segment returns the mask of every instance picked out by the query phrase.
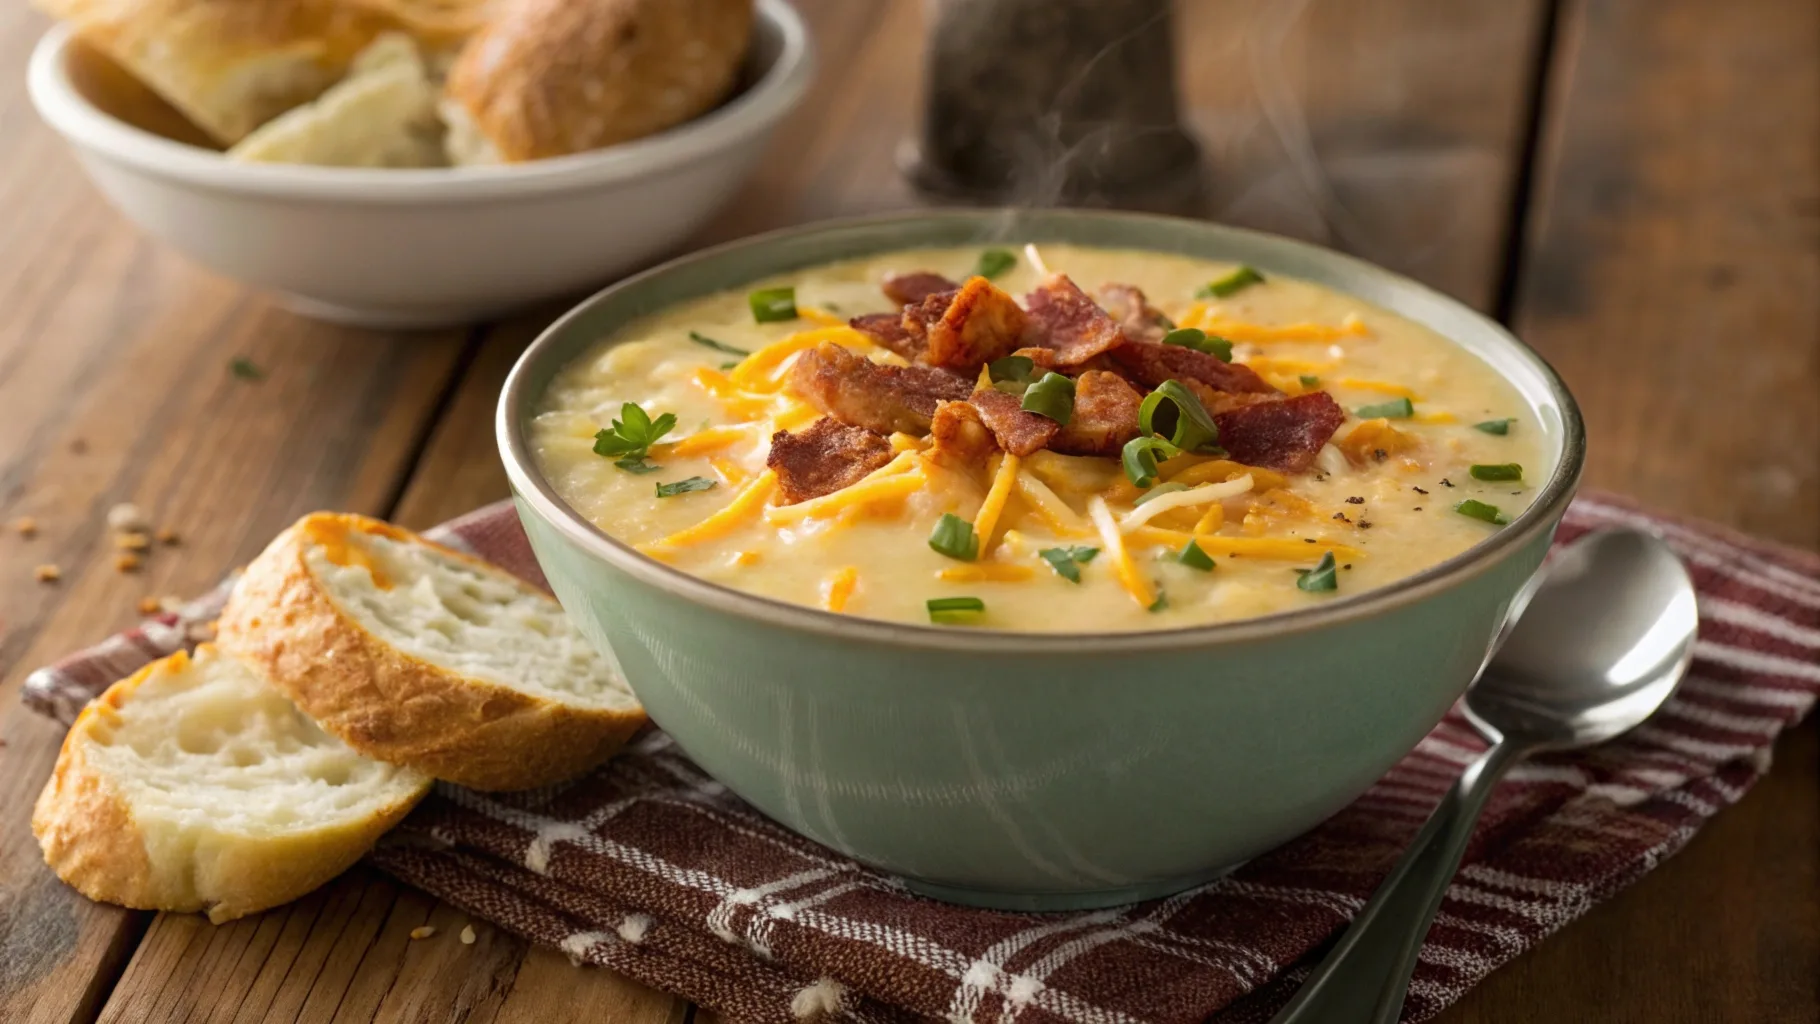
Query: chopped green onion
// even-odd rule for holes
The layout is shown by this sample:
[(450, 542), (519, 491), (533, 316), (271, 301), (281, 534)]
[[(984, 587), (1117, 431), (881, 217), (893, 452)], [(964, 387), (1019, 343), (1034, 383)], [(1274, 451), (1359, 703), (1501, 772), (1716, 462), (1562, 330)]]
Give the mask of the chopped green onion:
[(1454, 505), (1454, 511), (1463, 515), (1496, 525), (1504, 525), (1510, 522), (1496, 506), (1472, 499), (1466, 499)]
[(1232, 341), (1221, 337), (1208, 335), (1204, 331), (1194, 328), (1182, 328), (1169, 331), (1162, 339), (1162, 344), (1188, 348), (1213, 355), (1225, 362), (1231, 362), (1232, 354)]
[(1076, 547), (1043, 549), (1038, 552), (1038, 556), (1051, 566), (1058, 576), (1075, 583), (1079, 583), (1081, 578), (1079, 566), (1091, 561), (1100, 551), (1097, 547)]
[(931, 622), (939, 624), (969, 624), (978, 620), (985, 612), (985, 604), (979, 597), (964, 597), (932, 598), (925, 603)]
[(1355, 410), (1355, 415), (1361, 419), (1387, 418), (1392, 419), (1405, 419), (1414, 416), (1413, 403), (1408, 397), (1402, 397), (1382, 403), (1361, 407)]
[(973, 274), (991, 280), (1016, 266), (1017, 258), (1012, 252), (1002, 249), (987, 249), (981, 253)]
[(1327, 551), (1313, 570), (1298, 570), (1300, 575), (1297, 584), (1299, 589), (1310, 592), (1337, 591), (1337, 577), (1335, 559), (1332, 551)]
[(656, 483), (656, 497), (661, 498), (673, 497), (681, 494), (704, 491), (711, 489), (717, 485), (717, 480), (697, 476), (670, 483)]
[(1226, 298), (1252, 285), (1264, 283), (1265, 279), (1258, 271), (1247, 265), (1242, 265), (1228, 274), (1209, 283), (1195, 293), (1197, 298)]
[(1197, 397), (1179, 381), (1171, 379), (1164, 382), (1143, 400), (1139, 412), (1139, 426), (1145, 433), (1165, 437), (1176, 447), (1184, 451), (1212, 452), (1217, 450), (1218, 428)]
[(951, 513), (945, 513), (938, 522), (928, 540), (929, 546), (938, 553), (960, 561), (972, 561), (977, 558), (979, 544), (971, 523)]
[(1147, 611), (1154, 613), (1168, 609), (1168, 601), (1166, 593), (1159, 588), (1156, 599), (1148, 606)]
[(1166, 458), (1179, 454), (1181, 450), (1166, 440), (1158, 437), (1138, 437), (1129, 442), (1122, 448), (1121, 463), (1127, 476), (1137, 487), (1147, 487), (1156, 480), (1158, 473), (1158, 456)]
[(1299, 376), (1299, 381), (1303, 388), (1312, 390), (1319, 387), (1320, 383), (1320, 378), (1315, 375), (1304, 374)]
[(229, 362), (230, 370), (234, 377), (245, 380), (255, 381), (264, 379), (265, 375), (264, 371), (250, 359), (243, 357), (235, 357)]
[(1522, 468), (1520, 464), (1511, 463), (1507, 464), (1473, 464), (1469, 470), (1471, 476), (1476, 479), (1487, 481), (1517, 481), (1522, 479)]
[(1178, 482), (1171, 482), (1158, 485), (1144, 492), (1137, 497), (1134, 503), (1134, 507), (1140, 506), (1155, 498), (1165, 494), (1187, 490), (1189, 485)]
[(1072, 417), (1075, 393), (1075, 382), (1066, 376), (1050, 371), (1039, 380), (1030, 385), (1023, 395), (1022, 410), (1048, 418), (1064, 427), (1068, 425)]
[(1511, 424), (1515, 422), (1514, 418), (1506, 418), (1502, 419), (1490, 420), (1474, 424), (1474, 428), (1487, 434), (1503, 436), (1508, 434)]
[(733, 346), (701, 334), (691, 329), (688, 333), (689, 339), (698, 344), (723, 353), (741, 356), (750, 356), (750, 351)]
[(1215, 568), (1215, 563), (1210, 556), (1203, 551), (1194, 540), (1190, 540), (1177, 555), (1177, 560), (1187, 566), (1202, 572), (1212, 572)]
[(646, 473), (655, 468), (644, 461), (651, 446), (676, 426), (676, 416), (670, 412), (653, 419), (636, 403), (627, 402), (622, 405), (621, 418), (613, 419), (611, 428), (598, 430), (592, 450), (603, 457), (617, 458), (615, 465), (624, 470), (636, 473)]
[(755, 320), (760, 323), (788, 321), (798, 318), (794, 287), (786, 286), (777, 288), (755, 290), (749, 294), (748, 301)]
[(987, 364), (989, 378), (995, 382), (1007, 381), (1027, 384), (1035, 379), (1034, 372), (1035, 362), (1029, 357), (1012, 355), (995, 360)]

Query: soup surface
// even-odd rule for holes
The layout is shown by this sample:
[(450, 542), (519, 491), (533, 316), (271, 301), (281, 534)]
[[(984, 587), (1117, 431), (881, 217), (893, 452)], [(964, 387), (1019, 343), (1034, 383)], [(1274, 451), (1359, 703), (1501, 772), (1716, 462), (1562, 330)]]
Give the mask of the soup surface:
[(1039, 250), (916, 250), (820, 267), (677, 306), (632, 324), (559, 372), (529, 430), (536, 461), (557, 492), (598, 527), (662, 563), (732, 588), (854, 616), (975, 628), (1083, 632), (1176, 628), (1303, 608), (1393, 583), (1473, 547), (1525, 509), (1548, 472), (1540, 430), (1520, 394), (1486, 364), (1434, 332), (1354, 298), (1308, 283), (1176, 255), (1045, 245)]

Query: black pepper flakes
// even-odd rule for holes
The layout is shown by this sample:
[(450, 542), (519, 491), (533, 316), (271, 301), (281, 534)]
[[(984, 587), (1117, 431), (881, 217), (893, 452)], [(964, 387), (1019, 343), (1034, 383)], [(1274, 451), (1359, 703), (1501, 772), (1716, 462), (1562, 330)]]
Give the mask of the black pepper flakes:
[(1418, 511), (1418, 512), (1423, 510), (1423, 506), (1415, 506), (1412, 511)]
[(1361, 505), (1365, 503), (1365, 499), (1361, 496), (1350, 496), (1345, 499), (1346, 503), (1358, 505)]
[(1354, 566), (1350, 563), (1346, 563), (1341, 567), (1345, 570), (1351, 570)]
[(1412, 486), (1412, 489), (1417, 493), (1423, 495), (1428, 495), (1430, 492), (1418, 486)]
[(1344, 512), (1336, 512), (1331, 518), (1335, 520), (1350, 523), (1351, 521), (1345, 514)]
[(1384, 448), (1378, 448), (1373, 450), (1373, 456), (1375, 460), (1381, 462), (1386, 460), (1389, 454)]
[(1444, 477), (1440, 482), (1442, 486), (1444, 486), (1452, 489), (1455, 485), (1451, 483), (1451, 481)]
[(1357, 528), (1363, 530), (1370, 529), (1374, 524), (1369, 521), (1361, 518), (1356, 524)]

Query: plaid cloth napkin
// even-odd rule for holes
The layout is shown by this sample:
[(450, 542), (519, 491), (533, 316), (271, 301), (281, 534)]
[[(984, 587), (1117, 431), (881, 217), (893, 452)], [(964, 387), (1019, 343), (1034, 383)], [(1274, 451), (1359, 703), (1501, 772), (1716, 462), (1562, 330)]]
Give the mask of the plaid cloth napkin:
[[(706, 777), (656, 729), (593, 775), (554, 788), (487, 795), (442, 784), (370, 857), (382, 869), (510, 931), (705, 1005), (735, 1024), (842, 1018), (873, 1023), (918, 1018), (1111, 1024), (1265, 1021), (1308, 973), (1305, 960), (1359, 908), (1443, 791), (1484, 745), (1455, 715), (1353, 805), (1304, 835), (1217, 882), (1163, 900), (1094, 912), (1028, 916), (948, 906), (913, 896), (897, 882), (779, 828)], [(1483, 976), (1635, 879), (1681, 847), (1709, 817), (1737, 800), (1768, 767), (1773, 738), (1807, 712), (1820, 689), (1820, 558), (1649, 515), (1605, 497), (1581, 497), (1568, 514), (1560, 540), (1609, 524), (1656, 529), (1676, 546), (1699, 584), (1701, 635), (1692, 672), (1676, 698), (1647, 725), (1598, 750), (1519, 765), (1496, 793), (1423, 950), (1403, 1019), (1429, 1019)], [(35, 673), (25, 690), (32, 707), (67, 722), (88, 698), (147, 660), (175, 649), (219, 608), (222, 591)], [(440, 527), (434, 535), (541, 582), (511, 508), (502, 503)]]

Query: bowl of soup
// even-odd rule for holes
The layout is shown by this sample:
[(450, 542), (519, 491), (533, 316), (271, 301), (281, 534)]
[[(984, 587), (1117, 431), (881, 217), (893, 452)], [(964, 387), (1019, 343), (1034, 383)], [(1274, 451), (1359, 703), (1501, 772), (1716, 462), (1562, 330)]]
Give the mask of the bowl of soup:
[(707, 250), (614, 285), (565, 315), (527, 349), (505, 384), (497, 435), (525, 530), (559, 600), (584, 633), (616, 662), (653, 717), (702, 768), (780, 824), (943, 899), (1011, 909), (1078, 909), (1158, 896), (1199, 884), (1312, 826), (1359, 795), (1436, 724), (1476, 674), (1565, 511), (1583, 465), (1583, 430), (1574, 401), (1548, 365), (1497, 325), (1453, 300), (1364, 262), (1306, 244), (1202, 222), (1103, 211), (938, 211), (812, 225)]

